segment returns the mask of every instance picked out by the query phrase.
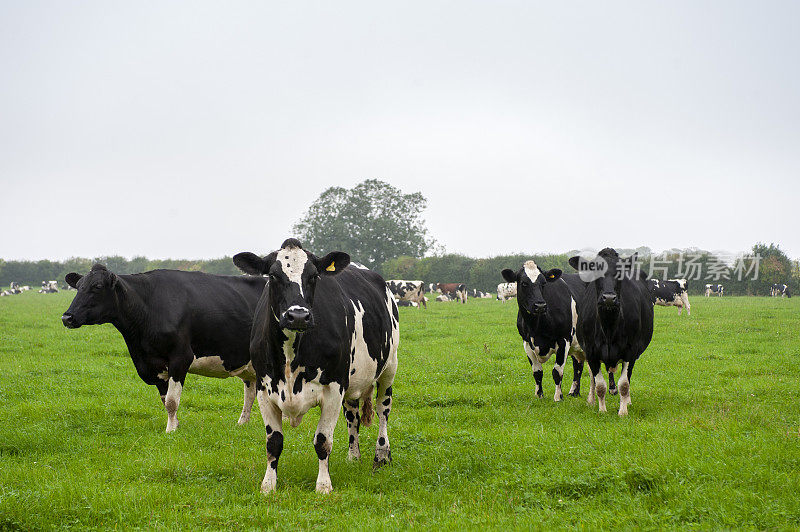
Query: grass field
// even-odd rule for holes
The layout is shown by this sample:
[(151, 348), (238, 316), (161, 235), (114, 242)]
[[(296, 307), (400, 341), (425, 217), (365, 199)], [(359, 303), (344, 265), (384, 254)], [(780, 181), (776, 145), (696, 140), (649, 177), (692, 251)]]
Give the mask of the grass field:
[(120, 335), (109, 325), (66, 330), (58, 320), (73, 294), (25, 294), (0, 299), (0, 529), (101, 528), (184, 528), (289, 529), (331, 526), (336, 529), (454, 528), (705, 528), (800, 528), (800, 299), (694, 297), (691, 317), (677, 315), (677, 309), (656, 307), (655, 335), (632, 376), (632, 404), (628, 418), (617, 417), (618, 397), (611, 397), (607, 415), (585, 405), (589, 372), (583, 376), (583, 398), (553, 403), (552, 362), (545, 367), (545, 400), (534, 399), (532, 375), (515, 328), (516, 304), (474, 299), (467, 304), (432, 303), (427, 310), (401, 308), (401, 344), (389, 431), (394, 464), (373, 473), (371, 469), (377, 426), (362, 429), (362, 463), (347, 463), (346, 424), (339, 420), (331, 463), (334, 492), (327, 497), (314, 493), (318, 462), (311, 442), (318, 415), (313, 410), (296, 430), (285, 424), (285, 450), (281, 457), (277, 492), (266, 498), (257, 491), (265, 469), (264, 430), (256, 405), (251, 423), (236, 426), (242, 399), (241, 381), (189, 376), (180, 404), (180, 429), (165, 435), (166, 414), (155, 390), (139, 381)]

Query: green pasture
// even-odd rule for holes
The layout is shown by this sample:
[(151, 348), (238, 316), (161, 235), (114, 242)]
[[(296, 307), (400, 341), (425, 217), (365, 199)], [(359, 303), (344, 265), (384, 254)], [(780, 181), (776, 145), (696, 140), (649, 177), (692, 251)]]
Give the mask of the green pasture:
[[(325, 497), (314, 492), (318, 461), (311, 443), (318, 414), (314, 410), (296, 430), (285, 424), (285, 445), (279, 468), (277, 492), (265, 498), (258, 490), (265, 469), (264, 430), (256, 405), (249, 425), (237, 427), (242, 398), (241, 381), (188, 376), (178, 415), (182, 424), (175, 433), (165, 435), (166, 415), (155, 389), (139, 381), (120, 335), (111, 325), (65, 330), (59, 319), (74, 293), (47, 295), (28, 292), (0, 299), (0, 529), (301, 529), (577, 529), (799, 529), (800, 513), (800, 299), (692, 297), (692, 316), (679, 316), (675, 308), (657, 307), (654, 341), (637, 364), (631, 381), (632, 401), (628, 418), (617, 417), (618, 397), (610, 397), (607, 415), (587, 406), (588, 372), (583, 376), (583, 396), (553, 403), (552, 361), (545, 368), (545, 399), (535, 399), (532, 375), (515, 328), (516, 302), (470, 299), (467, 305), (431, 302), (428, 309), (402, 308), (399, 360), (389, 432), (394, 463), (373, 473), (372, 462), (377, 426), (362, 429), (362, 463), (348, 463), (346, 422), (338, 422), (330, 468), (335, 492)], [(572, 367), (568, 362), (565, 379), (570, 382)]]

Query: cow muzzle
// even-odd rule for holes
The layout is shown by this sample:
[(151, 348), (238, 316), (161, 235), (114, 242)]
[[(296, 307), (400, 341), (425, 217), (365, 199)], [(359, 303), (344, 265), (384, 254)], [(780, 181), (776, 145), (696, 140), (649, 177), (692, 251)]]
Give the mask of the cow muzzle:
[(612, 293), (604, 293), (601, 295), (599, 303), (601, 307), (608, 309), (614, 309), (619, 307), (619, 302), (618, 297), (616, 293), (610, 292)]
[(547, 303), (545, 302), (536, 302), (533, 306), (532, 313), (533, 315), (537, 315), (537, 316), (545, 314), (547, 311)]
[(282, 316), (280, 323), (281, 328), (297, 331), (303, 331), (312, 327), (313, 327), (313, 320), (311, 312), (307, 309), (302, 307), (292, 307), (285, 312)]
[(68, 328), (73, 329), (80, 327), (80, 324), (76, 323), (74, 316), (68, 313), (62, 314), (62, 322), (64, 326)]

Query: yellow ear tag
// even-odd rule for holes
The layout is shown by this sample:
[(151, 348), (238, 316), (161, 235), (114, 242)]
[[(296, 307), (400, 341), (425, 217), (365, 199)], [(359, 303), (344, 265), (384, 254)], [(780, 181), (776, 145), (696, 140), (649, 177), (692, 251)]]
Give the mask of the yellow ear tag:
[(335, 271), (335, 264), (333, 261), (326, 269), (326, 271)]
[(556, 276), (554, 274), (550, 274), (548, 277), (551, 279), (552, 279)]

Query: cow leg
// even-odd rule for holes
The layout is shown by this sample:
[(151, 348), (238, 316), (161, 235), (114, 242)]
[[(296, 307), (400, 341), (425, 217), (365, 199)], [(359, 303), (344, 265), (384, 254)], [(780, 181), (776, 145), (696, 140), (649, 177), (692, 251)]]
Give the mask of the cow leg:
[(179, 423), (177, 417), (177, 411), (179, 406), (183, 386), (188, 369), (194, 357), (190, 356), (170, 360), (168, 370), (167, 392), (164, 399), (164, 403), (168, 416), (166, 432), (171, 432), (177, 429)]
[(611, 395), (617, 395), (618, 391), (616, 383), (615, 384), (614, 373), (618, 367), (615, 366), (611, 368), (608, 368), (609, 380), (608, 393)]
[(392, 382), (394, 379), (394, 375), (389, 378), (378, 380), (378, 391), (376, 395), (377, 403), (374, 407), (378, 414), (378, 440), (375, 444), (375, 458), (372, 462), (372, 469), (376, 469), (384, 465), (392, 463), (392, 451), (389, 445), (389, 414), (392, 410)]
[(240, 425), (247, 423), (250, 419), (251, 411), (256, 395), (255, 379), (251, 380), (242, 379), (244, 390), (244, 397), (243, 408), (238, 423)]
[(266, 472), (261, 484), (261, 489), (262, 493), (267, 494), (275, 490), (277, 482), (277, 471), (279, 458), (282, 452), (284, 440), (282, 430), (282, 412), (269, 398), (266, 390), (258, 390), (257, 395), (259, 406), (265, 426), (266, 436), (266, 443), (267, 465)]
[(570, 396), (575, 397), (580, 397), (580, 383), (584, 364), (584, 360), (579, 360), (573, 354), (572, 358), (573, 366), (573, 381), (569, 393)]
[(594, 362), (590, 360), (589, 362), (590, 370), (593, 376), (595, 392), (597, 396), (599, 411), (602, 412), (607, 412), (606, 408), (605, 399), (607, 388), (601, 372), (601, 363), (599, 360)]
[(329, 457), (331, 453), (334, 428), (339, 416), (339, 407), (343, 402), (343, 389), (337, 384), (333, 383), (324, 387), (322, 395), (320, 417), (314, 439), (314, 448), (319, 460), (319, 467), (315, 490), (319, 493), (326, 494), (332, 492), (332, 486), (329, 471)]
[(596, 382), (590, 368), (590, 387), (589, 394), (587, 398), (587, 405), (593, 405), (596, 397)]
[(348, 429), (348, 438), (349, 442), (348, 453), (348, 460), (360, 460), (361, 456), (359, 444), (360, 414), (359, 416), (359, 399), (349, 400), (345, 399), (343, 403), (343, 409)]
[(530, 364), (532, 368), (535, 384), (535, 393), (538, 398), (542, 398), (543, 394), (542, 385), (543, 369), (538, 357), (534, 351), (529, 345), (528, 342), (524, 342), (524, 348)]
[(564, 368), (566, 361), (566, 342), (564, 346), (558, 346), (556, 354), (555, 365), (552, 371), (552, 374), (555, 385), (554, 401), (559, 403), (563, 398), (561, 383), (563, 378)]
[(623, 362), (621, 373), (619, 380), (620, 404), (619, 410), (618, 412), (619, 416), (623, 416), (627, 415), (628, 411), (629, 398), (630, 394), (629, 377), (629, 362)]

